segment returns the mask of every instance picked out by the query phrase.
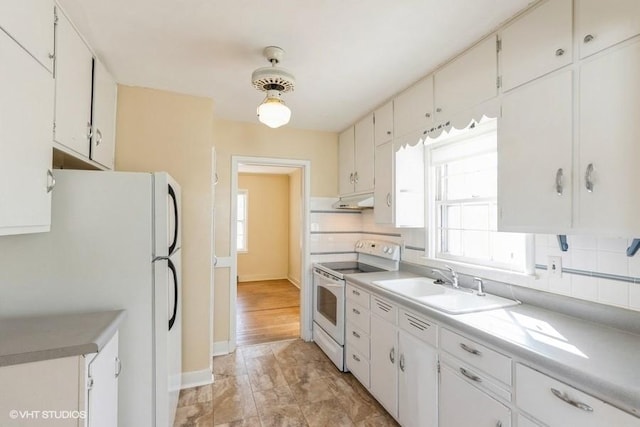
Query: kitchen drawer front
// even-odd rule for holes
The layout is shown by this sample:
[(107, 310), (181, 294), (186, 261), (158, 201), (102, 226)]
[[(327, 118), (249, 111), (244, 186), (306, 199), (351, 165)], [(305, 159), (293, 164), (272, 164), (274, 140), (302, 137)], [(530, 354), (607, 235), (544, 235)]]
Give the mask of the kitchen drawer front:
[(401, 309), (399, 315), (399, 326), (404, 330), (410, 333), (425, 342), (437, 348), (437, 325), (433, 322), (422, 317), (405, 310)]
[(518, 414), (517, 423), (517, 427), (542, 427), (541, 425), (527, 418), (520, 414)]
[(348, 283), (346, 285), (346, 297), (351, 300), (355, 302), (359, 305), (368, 309), (370, 306), (370, 294), (367, 292)]
[(370, 331), (369, 321), (370, 315), (369, 310), (350, 300), (346, 300), (346, 322), (352, 324), (364, 332), (368, 334)]
[(640, 418), (635, 417), (574, 388), (532, 369), (520, 364), (516, 364), (516, 398), (520, 409), (528, 413), (551, 427), (568, 425), (586, 427), (606, 426), (627, 427), (640, 426)]
[(496, 380), (489, 375), (474, 367), (445, 353), (441, 353), (441, 362), (448, 366), (460, 376), (465, 378), (469, 383), (484, 391), (488, 394), (497, 399), (507, 402), (511, 402), (512, 398), (512, 394), (510, 389), (500, 382)]
[(374, 295), (371, 298), (371, 312), (388, 321), (396, 325), (397, 310), (396, 306), (385, 300)]
[(468, 364), (485, 372), (506, 384), (510, 386), (512, 384), (511, 369), (511, 359), (474, 341), (443, 328), (440, 334), (440, 344), (443, 349)]
[(353, 350), (352, 346), (347, 346), (346, 359), (346, 365), (349, 370), (367, 389), (370, 388), (370, 367), (368, 360), (364, 356)]
[(349, 322), (347, 322), (346, 327), (346, 336), (347, 346), (353, 348), (367, 359), (371, 358), (370, 357), (370, 339), (369, 335)]

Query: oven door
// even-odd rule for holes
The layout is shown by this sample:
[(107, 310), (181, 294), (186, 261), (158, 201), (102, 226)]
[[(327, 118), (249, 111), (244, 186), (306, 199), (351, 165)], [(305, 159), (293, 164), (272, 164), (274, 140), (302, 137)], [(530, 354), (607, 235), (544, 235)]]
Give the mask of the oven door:
[(314, 308), (313, 317), (314, 321), (340, 345), (344, 346), (345, 325), (344, 321), (345, 313), (345, 281), (331, 277), (325, 273), (314, 270)]

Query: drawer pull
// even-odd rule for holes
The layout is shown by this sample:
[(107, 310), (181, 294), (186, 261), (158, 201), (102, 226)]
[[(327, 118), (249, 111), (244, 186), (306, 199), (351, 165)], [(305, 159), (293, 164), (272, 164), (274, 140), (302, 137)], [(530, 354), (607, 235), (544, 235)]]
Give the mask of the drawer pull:
[(362, 314), (360, 312), (360, 311), (355, 308), (352, 308), (352, 312), (358, 315)]
[(478, 382), (482, 382), (482, 378), (478, 377), (478, 376), (471, 373), (465, 369), (461, 367), (459, 370), (461, 373), (463, 375), (473, 381)]
[(389, 359), (392, 364), (395, 364), (395, 348), (392, 348), (389, 353)]
[(400, 370), (403, 372), (405, 372), (405, 363), (404, 354), (402, 354), (400, 355), (399, 364)]
[(352, 335), (357, 338), (360, 339), (361, 337), (356, 331), (352, 331)]
[(462, 349), (471, 354), (480, 356), (482, 353), (478, 350), (468, 346), (466, 345), (467, 344), (461, 343), (459, 344)]
[(362, 360), (354, 354), (352, 354), (352, 358), (356, 361), (359, 362)]
[(550, 388), (551, 392), (558, 398), (563, 401), (573, 406), (586, 412), (593, 412), (593, 408), (586, 404), (572, 399), (565, 393), (563, 393), (558, 390), (554, 388)]
[(359, 296), (361, 295), (360, 292), (356, 291), (358, 290), (353, 289), (352, 292), (354, 295)]

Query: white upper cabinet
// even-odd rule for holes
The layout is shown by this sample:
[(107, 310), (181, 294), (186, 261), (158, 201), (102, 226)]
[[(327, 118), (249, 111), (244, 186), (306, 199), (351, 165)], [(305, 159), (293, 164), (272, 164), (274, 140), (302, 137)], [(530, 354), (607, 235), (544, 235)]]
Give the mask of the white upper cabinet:
[(506, 91), (571, 63), (573, 55), (572, 48), (572, 0), (548, 0), (507, 26), (500, 34), (501, 46), (500, 58), (502, 82), (502, 89)]
[(435, 73), (434, 84), (436, 124), (448, 121), (456, 113), (476, 106), (496, 96), (497, 92), (497, 52), (496, 37), (492, 36), (485, 39)]
[(91, 52), (65, 15), (58, 8), (57, 17), (55, 47), (55, 125), (54, 140), (60, 144), (89, 159), (91, 127), (92, 73), (92, 61), (93, 57)]
[(90, 155), (91, 159), (109, 169), (114, 169), (115, 133), (116, 112), (117, 92), (117, 85), (115, 81), (100, 61), (96, 59), (94, 63), (93, 90), (93, 101), (91, 150)]
[(0, 5), (0, 27), (15, 40), (45, 67), (50, 71), (53, 71), (54, 37), (54, 0), (1, 0)]
[(355, 149), (354, 190), (356, 193), (373, 191), (374, 187), (374, 155), (375, 151), (374, 138), (374, 123), (373, 114), (369, 114), (361, 120), (355, 125)]
[(394, 221), (393, 179), (394, 169), (394, 156), (393, 143), (390, 141), (384, 144), (378, 145), (375, 149), (375, 178), (374, 201), (374, 214), (375, 222), (379, 224), (392, 224)]
[(572, 203), (572, 164), (573, 82), (571, 70), (564, 70), (556, 74), (536, 80), (505, 95), (502, 102), (502, 113), (498, 123), (498, 198), (499, 210), (498, 227), (500, 231), (562, 231), (571, 227)]
[(576, 41), (579, 47), (580, 58), (584, 58), (603, 49), (630, 38), (640, 33), (640, 0), (576, 0), (576, 22), (577, 28)]
[(415, 84), (397, 96), (394, 101), (394, 127), (396, 136), (403, 136), (412, 131), (433, 127), (433, 98), (434, 94), (433, 81), (433, 76), (430, 75)]
[(354, 173), (355, 151), (355, 140), (354, 127), (352, 126), (339, 135), (339, 154), (338, 152), (339, 162), (338, 168), (339, 174), (339, 191), (340, 195), (350, 194), (354, 192)]
[(48, 231), (50, 227), (51, 198), (50, 191), (53, 183), (50, 171), (52, 157), (53, 87), (54, 82), (51, 74), (21, 47), (0, 30), (0, 64), (2, 64), (2, 77), (0, 81), (0, 204), (0, 235)]
[(375, 145), (378, 146), (392, 140), (394, 135), (393, 123), (394, 113), (394, 105), (393, 101), (391, 101), (374, 111), (374, 129), (375, 133), (374, 135)]
[(579, 201), (578, 228), (627, 237), (640, 235), (640, 193), (637, 186), (640, 181), (640, 101), (640, 39), (631, 43), (602, 53), (581, 64), (579, 79), (579, 156), (576, 163), (579, 167), (576, 175)]

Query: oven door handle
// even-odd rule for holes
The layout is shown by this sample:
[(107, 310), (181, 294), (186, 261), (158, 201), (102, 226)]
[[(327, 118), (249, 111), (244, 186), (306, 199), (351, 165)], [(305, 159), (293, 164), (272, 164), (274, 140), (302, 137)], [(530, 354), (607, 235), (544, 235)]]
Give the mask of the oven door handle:
[(343, 284), (339, 284), (321, 283), (323, 284), (319, 284), (318, 286), (330, 288), (343, 288), (346, 286)]

